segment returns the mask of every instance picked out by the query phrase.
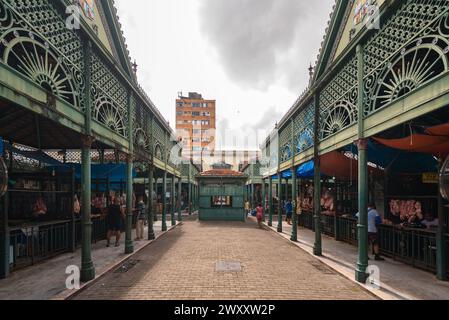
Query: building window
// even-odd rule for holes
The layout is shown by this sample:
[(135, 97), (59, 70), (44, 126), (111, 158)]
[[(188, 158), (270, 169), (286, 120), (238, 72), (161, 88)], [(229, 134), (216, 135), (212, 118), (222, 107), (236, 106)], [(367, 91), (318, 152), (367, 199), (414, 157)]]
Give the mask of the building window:
[(184, 107), (184, 103), (182, 102), (178, 102), (177, 105), (177, 107), (181, 108)]
[(195, 108), (200, 108), (201, 107), (201, 103), (192, 103), (192, 107)]
[(195, 117), (200, 116), (200, 112), (192, 112), (192, 116)]
[(211, 206), (214, 207), (232, 207), (232, 197), (230, 196), (214, 196), (212, 197), (211, 198)]
[(202, 104), (203, 108), (208, 108), (208, 103), (204, 103)]

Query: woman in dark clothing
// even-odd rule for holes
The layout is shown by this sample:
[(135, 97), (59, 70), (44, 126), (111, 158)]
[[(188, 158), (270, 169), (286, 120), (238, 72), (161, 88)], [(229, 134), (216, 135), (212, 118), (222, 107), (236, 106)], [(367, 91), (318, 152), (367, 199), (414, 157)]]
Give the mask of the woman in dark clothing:
[(120, 198), (115, 198), (114, 203), (108, 206), (108, 212), (106, 220), (108, 232), (107, 233), (107, 247), (109, 247), (112, 236), (116, 236), (116, 241), (115, 246), (118, 247), (120, 242), (122, 225), (122, 214), (120, 202)]

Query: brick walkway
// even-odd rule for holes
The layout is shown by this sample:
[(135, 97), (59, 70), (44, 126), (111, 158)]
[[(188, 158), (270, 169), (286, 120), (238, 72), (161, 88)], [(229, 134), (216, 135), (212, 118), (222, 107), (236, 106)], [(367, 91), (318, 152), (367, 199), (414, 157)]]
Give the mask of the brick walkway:
[[(375, 299), (372, 295), (328, 268), (316, 259), (271, 232), (257, 229), (255, 223), (204, 223), (189, 221), (157, 241), (132, 258), (137, 264), (125, 273), (111, 272), (92, 286), (79, 294), (76, 299), (161, 299), (165, 300), (174, 299), (186, 300), (195, 299), (204, 300), (277, 299), (287, 300), (316, 299)], [(215, 272), (217, 261), (241, 262), (243, 272), (225, 273)]]

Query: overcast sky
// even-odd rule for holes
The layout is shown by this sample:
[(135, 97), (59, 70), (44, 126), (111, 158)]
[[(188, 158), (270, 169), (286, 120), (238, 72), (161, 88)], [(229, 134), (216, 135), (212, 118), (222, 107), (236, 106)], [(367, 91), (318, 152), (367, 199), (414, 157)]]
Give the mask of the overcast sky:
[(243, 135), (247, 129), (270, 131), (288, 110), (308, 83), (308, 65), (315, 62), (333, 5), (335, 0), (131, 0), (115, 0), (117, 9), (132, 59), (138, 60), (138, 80), (162, 113), (175, 128), (175, 100), (179, 91), (185, 94), (191, 91), (202, 93), (205, 99), (217, 99), (217, 110), (218, 130), (233, 130)]

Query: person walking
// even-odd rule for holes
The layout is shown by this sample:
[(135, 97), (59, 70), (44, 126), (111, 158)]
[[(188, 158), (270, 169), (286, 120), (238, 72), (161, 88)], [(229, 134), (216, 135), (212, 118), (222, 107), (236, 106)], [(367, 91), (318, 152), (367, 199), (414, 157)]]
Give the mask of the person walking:
[(145, 222), (147, 218), (146, 213), (146, 207), (142, 197), (139, 197), (137, 205), (137, 212), (136, 233), (136, 241), (142, 241), (144, 238), (144, 228)]
[(293, 207), (292, 201), (289, 199), (288, 199), (285, 204), (285, 207), (284, 207), (286, 214), (286, 221), (288, 225), (292, 225)]
[(258, 227), (261, 229), (263, 229), (263, 225), (262, 225), (264, 218), (264, 210), (262, 204), (259, 203), (259, 204), (256, 209), (256, 216), (258, 224)]
[(245, 210), (248, 216), (249, 214), (250, 216), (251, 210), (251, 206), (249, 201), (246, 201), (245, 204)]
[[(374, 251), (375, 261), (384, 261), (380, 254), (379, 237), (378, 228), (382, 223), (382, 219), (380, 215), (377, 210), (376, 206), (373, 202), (368, 205), (368, 237), (369, 243), (372, 247), (373, 253)], [(360, 213), (358, 212), (356, 216), (358, 220), (360, 217)]]
[(107, 227), (107, 247), (110, 247), (112, 235), (116, 237), (115, 247), (119, 247), (120, 243), (120, 240), (122, 232), (122, 217), (123, 219), (120, 200), (120, 197), (116, 197), (111, 205), (108, 206), (107, 211), (106, 221)]

